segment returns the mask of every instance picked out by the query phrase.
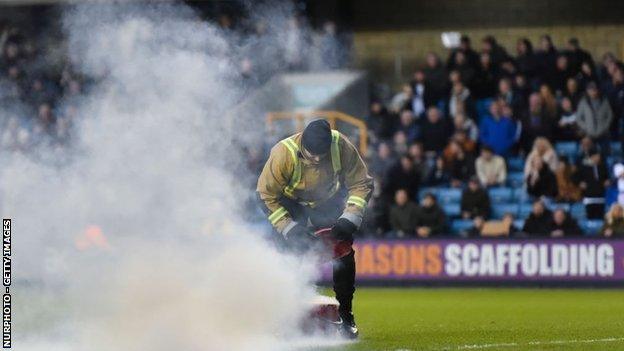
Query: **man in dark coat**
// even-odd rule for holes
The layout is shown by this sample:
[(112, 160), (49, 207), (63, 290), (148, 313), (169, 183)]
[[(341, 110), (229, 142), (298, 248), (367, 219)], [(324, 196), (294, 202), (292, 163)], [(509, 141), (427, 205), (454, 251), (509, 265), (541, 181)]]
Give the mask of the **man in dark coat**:
[(443, 118), (439, 109), (435, 107), (430, 107), (427, 111), (427, 118), (423, 122), (421, 130), (422, 132), (422, 143), (425, 151), (428, 152), (432, 151), (438, 153), (442, 151), (446, 145), (449, 137), (451, 129), (448, 123)]
[(577, 222), (562, 209), (556, 209), (553, 213), (553, 219), (551, 223), (550, 234), (551, 237), (576, 236), (582, 235), (582, 231)]
[(418, 206), (410, 200), (407, 191), (400, 189), (395, 193), (395, 203), (390, 210), (390, 223), (394, 235), (401, 238), (407, 236), (414, 236), (416, 229), (416, 221), (418, 209)]
[(461, 212), (464, 219), (479, 217), (488, 218), (490, 213), (490, 200), (488, 192), (480, 186), (478, 178), (472, 177), (468, 183), (468, 187), (462, 192), (461, 203)]
[(429, 193), (425, 195), (418, 209), (416, 216), (416, 232), (418, 237), (425, 238), (443, 234), (446, 229), (446, 220), (444, 212), (438, 205), (435, 196)]
[(552, 215), (550, 211), (546, 209), (544, 203), (540, 200), (538, 200), (533, 203), (532, 211), (529, 216), (525, 221), (523, 229), (523, 232), (527, 233), (530, 236), (540, 236), (544, 237), (549, 235), (551, 231), (552, 223)]

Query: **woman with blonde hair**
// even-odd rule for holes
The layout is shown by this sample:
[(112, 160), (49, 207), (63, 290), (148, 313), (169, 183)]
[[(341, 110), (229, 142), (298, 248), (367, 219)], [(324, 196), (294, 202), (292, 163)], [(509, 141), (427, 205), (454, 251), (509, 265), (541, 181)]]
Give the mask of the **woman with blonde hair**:
[(542, 160), (544, 164), (546, 164), (550, 170), (554, 173), (557, 171), (559, 162), (558, 157), (552, 145), (548, 139), (544, 137), (537, 137), (534, 142), (531, 151), (526, 158), (524, 172), (525, 177), (527, 177), (531, 171), (531, 168), (534, 163), (533, 159), (538, 158)]
[(601, 235), (608, 238), (624, 238), (624, 208), (618, 203), (614, 203), (609, 210), (605, 216), (605, 221), (600, 231)]

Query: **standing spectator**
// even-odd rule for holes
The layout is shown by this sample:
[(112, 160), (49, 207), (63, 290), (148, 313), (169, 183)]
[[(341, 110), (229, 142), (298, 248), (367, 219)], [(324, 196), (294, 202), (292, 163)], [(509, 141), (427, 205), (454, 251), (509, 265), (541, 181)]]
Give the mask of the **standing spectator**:
[(555, 132), (555, 140), (566, 141), (575, 141), (580, 138), (580, 134), (577, 122), (577, 118), (572, 101), (568, 97), (564, 97), (561, 101), (561, 105), (558, 123), (557, 124), (557, 128)]
[(377, 177), (382, 177), (386, 175), (389, 170), (396, 162), (396, 160), (389, 145), (384, 142), (378, 144), (377, 153), (373, 155), (372, 159), (369, 164), (369, 168), (372, 174)]
[(599, 219), (603, 217), (605, 204), (605, 192), (609, 184), (607, 167), (603, 161), (600, 153), (594, 148), (588, 158), (581, 160), (578, 170), (578, 177), (579, 186), (583, 192), (583, 199), (586, 209), (588, 219)]
[(411, 83), (413, 95), (411, 106), (411, 110), (416, 118), (421, 119), (425, 114), (427, 108), (436, 104), (436, 100), (435, 93), (431, 88), (426, 80), (425, 74), (423, 70), (417, 70), (414, 74), (414, 78)]
[(559, 160), (558, 167), (555, 173), (555, 175), (557, 182), (557, 201), (562, 202), (577, 202), (581, 200), (582, 196), (582, 192), (578, 185), (574, 182), (576, 169), (574, 165), (571, 165), (566, 157), (562, 156)]
[(476, 99), (480, 99), (491, 98), (496, 94), (498, 77), (498, 69), (495, 62), (493, 62), (490, 54), (484, 51), (480, 56), (480, 65), (478, 74), (475, 80), (475, 86), (474, 90)]
[(553, 220), (551, 221), (550, 234), (551, 237), (577, 236), (581, 236), (583, 234), (581, 229), (576, 221), (567, 213), (563, 209), (559, 208), (553, 212)]
[(528, 217), (525, 221), (522, 231), (531, 236), (547, 236), (550, 234), (552, 226), (552, 215), (550, 211), (546, 208), (542, 200), (537, 199), (532, 206), (532, 210)]
[(511, 80), (508, 78), (502, 78), (498, 83), (498, 93), (497, 98), (503, 101), (512, 108), (513, 114), (517, 116), (521, 114), (521, 112), (525, 107), (524, 97), (513, 89)]
[(525, 180), (527, 188), (527, 193), (532, 196), (539, 197), (545, 196), (548, 197), (555, 197), (557, 194), (557, 186), (556, 179), (553, 173), (540, 157), (535, 157), (530, 160), (528, 167), (525, 167)]
[(612, 124), (616, 129), (614, 134), (621, 140), (624, 139), (619, 134), (618, 125), (624, 118), (624, 68), (620, 66), (615, 66), (617, 67), (614, 71), (611, 79), (605, 82), (605, 94), (609, 100), (613, 110), (614, 118)]
[(525, 166), (525, 177), (529, 172), (528, 170), (531, 166), (532, 161), (535, 157), (541, 159), (549, 168), (553, 172), (557, 171), (558, 165), (558, 157), (551, 143), (546, 138), (542, 137), (537, 137), (534, 142), (533, 147), (530, 152), (526, 159)]
[(496, 154), (503, 156), (508, 156), (516, 140), (516, 125), (514, 121), (507, 116), (503, 116), (502, 110), (501, 101), (497, 100), (490, 105), (490, 116), (486, 116), (483, 118), (479, 127), (480, 135), (480, 139), (483, 145), (490, 147)]
[(582, 49), (579, 42), (578, 38), (569, 38), (567, 45), (567, 50), (566, 54), (569, 60), (569, 64), (573, 74), (578, 73), (581, 69), (582, 64), (585, 62), (589, 63), (594, 68), (594, 62), (592, 56), (587, 51)]
[(459, 54), (462, 54), (463, 58), (459, 60), (463, 60), (466, 64), (474, 69), (478, 68), (479, 60), (479, 56), (476, 51), (472, 49), (471, 42), (470, 38), (466, 35), (462, 35), (460, 39), (460, 46), (452, 51), (448, 58), (447, 67), (449, 70), (453, 70), (459, 65), (458, 60)]
[(558, 52), (553, 44), (551, 37), (548, 35), (542, 35), (540, 39), (540, 49), (536, 53), (537, 68), (538, 76), (542, 83), (549, 83), (553, 81), (555, 70), (556, 61), (558, 56)]
[(586, 88), (586, 94), (579, 103), (577, 111), (577, 123), (581, 131), (595, 141), (598, 141), (605, 150), (608, 150), (608, 134), (613, 115), (608, 99), (602, 97), (595, 82), (590, 82)]
[(449, 135), (449, 127), (445, 120), (443, 120), (440, 110), (435, 107), (430, 107), (427, 111), (427, 119), (423, 121), (422, 130), (422, 141), (425, 152), (440, 153), (446, 145)]
[(448, 100), (448, 114), (451, 118), (455, 116), (458, 112), (466, 112), (467, 109), (471, 110), (470, 106), (473, 106), (473, 102), (471, 96), (470, 90), (461, 82), (457, 82), (452, 85), (451, 93)]
[(583, 95), (583, 91), (580, 89), (578, 81), (572, 77), (567, 79), (566, 83), (566, 87), (563, 93), (564, 98), (569, 98), (572, 103), (573, 109), (576, 110), (579, 102)]
[(413, 162), (409, 156), (403, 154), (397, 164), (390, 169), (387, 175), (384, 179), (385, 183), (383, 186), (386, 190), (383, 192), (387, 195), (387, 199), (391, 199), (398, 189), (405, 189), (410, 197), (414, 197), (418, 194), (419, 180), (419, 176), (416, 172)]
[(618, 203), (614, 203), (608, 212), (605, 216), (605, 221), (599, 233), (604, 237), (609, 238), (624, 238), (624, 210), (622, 206)]
[(490, 205), (490, 200), (488, 192), (480, 186), (479, 181), (476, 177), (472, 177), (469, 181), (467, 186), (462, 193), (461, 200), (461, 210), (462, 218), (466, 219), (478, 217), (488, 218), (491, 210)]
[(547, 118), (550, 122), (551, 126), (556, 119), (557, 115), (557, 102), (556, 98), (551, 89), (548, 85), (542, 84), (540, 87), (539, 93), (542, 99), (543, 105), (543, 111)]
[(388, 112), (381, 102), (377, 101), (371, 102), (370, 111), (367, 120), (367, 126), (373, 140), (378, 142), (383, 141), (390, 140), (395, 132), (397, 123), (396, 117)]
[(487, 36), (482, 39), (482, 53), (486, 53), (491, 57), (491, 61), (493, 66), (497, 66), (501, 65), (504, 61), (508, 60), (510, 57), (504, 47), (500, 46), (492, 34)]
[(516, 63), (518, 68), (518, 72), (528, 79), (529, 81), (533, 81), (533, 78), (537, 75), (538, 63), (536, 57), (533, 51), (533, 47), (531, 42), (526, 38), (522, 38), (517, 41), (516, 48)]
[(473, 120), (466, 117), (465, 113), (459, 111), (453, 118), (453, 129), (455, 133), (460, 132), (458, 131), (463, 131), (468, 138), (470, 140), (474, 142), (478, 141), (479, 132), (478, 128)]
[(552, 87), (553, 91), (559, 96), (563, 93), (566, 87), (567, 80), (575, 76), (576, 72), (573, 72), (569, 64), (568, 56), (562, 54), (557, 57), (555, 73), (553, 78)]
[(408, 153), (409, 157), (412, 159), (413, 165), (418, 177), (418, 182), (424, 182), (429, 175), (432, 167), (430, 160), (426, 157), (423, 149), (422, 144), (417, 142), (409, 146)]
[(395, 203), (390, 210), (390, 223), (394, 236), (401, 238), (408, 236), (412, 236), (415, 234), (416, 230), (418, 208), (416, 204), (410, 200), (407, 192), (403, 189), (398, 189), (395, 195)]
[(426, 80), (431, 88), (432, 93), (432, 97), (434, 104), (437, 104), (443, 97), (446, 93), (447, 89), (447, 79), (448, 75), (446, 70), (439, 57), (435, 53), (429, 52), (426, 56), (426, 66), (424, 69)]
[(418, 209), (416, 216), (416, 232), (418, 237), (425, 238), (437, 235), (443, 234), (446, 229), (446, 219), (444, 213), (437, 203), (436, 199), (430, 192), (424, 196)]
[(521, 117), (523, 148), (528, 153), (535, 139), (540, 136), (548, 139), (552, 139), (553, 125), (553, 119), (549, 119), (546, 114), (541, 95), (537, 93), (534, 93), (529, 96), (529, 107), (525, 114)]
[(389, 106), (392, 113), (398, 114), (402, 110), (406, 108), (410, 108), (411, 103), (413, 98), (413, 92), (412, 87), (408, 84), (403, 84), (401, 90), (401, 91), (393, 96)]
[(483, 146), (481, 150), (481, 154), (476, 161), (476, 173), (481, 184), (486, 187), (504, 185), (507, 175), (505, 162), (502, 157), (494, 154), (492, 149), (487, 146)]
[(410, 144), (419, 139), (420, 135), (420, 129), (418, 125), (415, 120), (413, 112), (408, 109), (406, 109), (401, 112), (400, 117), (400, 123), (398, 127), (398, 130), (404, 133), (407, 139), (407, 143)]

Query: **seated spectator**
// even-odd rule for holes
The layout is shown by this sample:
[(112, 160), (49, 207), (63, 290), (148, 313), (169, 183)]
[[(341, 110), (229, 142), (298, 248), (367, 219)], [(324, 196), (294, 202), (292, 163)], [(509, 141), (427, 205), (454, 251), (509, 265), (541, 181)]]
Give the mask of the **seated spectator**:
[(497, 99), (504, 101), (507, 105), (511, 107), (514, 115), (519, 115), (524, 108), (525, 104), (523, 97), (518, 92), (514, 91), (510, 78), (504, 78), (499, 80), (498, 86), (498, 90)]
[(528, 173), (528, 171), (531, 166), (533, 159), (538, 158), (542, 160), (548, 167), (552, 172), (556, 171), (558, 167), (558, 157), (551, 143), (546, 138), (542, 137), (535, 138), (535, 140), (532, 148), (526, 159), (524, 173), (525, 171), (525, 177)]
[(455, 140), (451, 140), (445, 149), (443, 154), (444, 166), (449, 177), (453, 187), (461, 187), (474, 173), (474, 158), (463, 150), (462, 146)]
[(557, 140), (564, 141), (575, 141), (580, 139), (581, 134), (578, 127), (576, 113), (574, 109), (571, 101), (568, 97), (564, 97), (561, 101), (561, 105), (557, 127), (555, 134)]
[(575, 72), (570, 68), (569, 61), (567, 55), (561, 54), (557, 59), (556, 63), (555, 72), (553, 79), (553, 89), (559, 96), (563, 93), (566, 87), (567, 80), (575, 75)]
[(581, 236), (583, 234), (581, 229), (576, 221), (567, 213), (562, 209), (556, 209), (553, 213), (553, 219), (551, 222), (550, 232), (550, 236), (554, 238), (557, 237)]
[(533, 204), (531, 212), (529, 216), (525, 221), (522, 231), (530, 236), (547, 236), (550, 234), (552, 225), (552, 215), (550, 211), (546, 208), (542, 200), (536, 200)]
[(440, 153), (446, 145), (450, 134), (449, 131), (449, 127), (443, 118), (439, 109), (435, 107), (430, 107), (427, 111), (427, 118), (423, 122), (421, 130), (422, 142), (425, 152), (432, 153)]
[(595, 141), (599, 140), (601, 144), (608, 145), (608, 134), (613, 115), (608, 99), (602, 96), (595, 82), (589, 82), (586, 88), (586, 95), (580, 100), (577, 111), (577, 123), (581, 132), (590, 137)]
[(563, 97), (569, 99), (572, 104), (572, 110), (576, 110), (579, 102), (583, 95), (583, 93), (580, 88), (578, 81), (574, 78), (568, 78), (565, 91), (563, 93)]
[(497, 100), (490, 105), (490, 115), (483, 117), (479, 127), (480, 137), (482, 144), (489, 147), (497, 154), (503, 156), (508, 156), (516, 140), (516, 123), (508, 116), (504, 116), (502, 112), (502, 105), (501, 101)]
[(619, 203), (620, 205), (624, 205), (624, 164), (618, 163), (613, 166), (614, 181), (609, 187), (606, 192), (605, 201), (605, 207), (608, 208), (614, 203)]
[(598, 150), (593, 149), (589, 157), (580, 161), (576, 177), (583, 194), (583, 202), (585, 205), (588, 219), (602, 219), (604, 212), (605, 196), (605, 192), (610, 183), (607, 168)]
[(478, 217), (488, 218), (491, 210), (490, 205), (490, 200), (488, 192), (480, 186), (478, 178), (472, 177), (469, 181), (467, 187), (463, 190), (461, 198), (461, 212), (462, 218), (466, 219)]
[(377, 152), (373, 156), (369, 164), (369, 168), (373, 176), (381, 177), (385, 176), (390, 168), (396, 163), (396, 159), (393, 154), (392, 150), (388, 144), (384, 142), (378, 144)]
[(435, 162), (432, 168), (427, 177), (426, 184), (430, 186), (445, 186), (449, 184), (450, 178), (449, 174), (445, 165), (443, 157), (435, 157)]
[(448, 111), (447, 115), (452, 118), (459, 112), (465, 113), (468, 108), (473, 105), (470, 90), (460, 81), (453, 84), (447, 105), (448, 107)]
[(371, 105), (368, 117), (366, 121), (368, 129), (371, 135), (371, 139), (376, 142), (381, 141), (390, 140), (395, 132), (397, 123), (396, 115), (391, 115), (380, 102), (374, 101)]
[(417, 123), (411, 110), (406, 109), (401, 111), (399, 124), (398, 126), (398, 130), (403, 132), (407, 139), (407, 143), (410, 144), (420, 138), (420, 129)]
[(504, 185), (507, 175), (505, 162), (502, 157), (494, 154), (492, 149), (487, 146), (483, 146), (481, 150), (481, 155), (477, 158), (475, 167), (478, 178), (482, 185), (485, 187)]
[(453, 124), (454, 132), (463, 131), (470, 141), (478, 142), (479, 132), (478, 128), (473, 120), (466, 117), (465, 113), (459, 111), (453, 118)]
[(403, 154), (407, 152), (408, 146), (407, 138), (406, 134), (402, 131), (398, 131), (394, 134), (393, 139), (393, 147), (394, 151), (398, 154)]
[(576, 156), (577, 163), (583, 163), (588, 161), (592, 154), (596, 152), (600, 152), (599, 147), (595, 145), (595, 144), (591, 138), (586, 136), (581, 139), (578, 152)]
[(537, 137), (544, 137), (547, 139), (552, 139), (555, 120), (554, 118), (550, 118), (546, 115), (543, 99), (539, 93), (534, 93), (529, 96), (529, 105), (527, 111), (521, 116), (522, 130), (522, 147), (528, 153), (534, 141)]
[(384, 193), (387, 195), (387, 199), (392, 199), (397, 190), (401, 189), (405, 189), (410, 197), (414, 197), (418, 194), (419, 181), (419, 177), (414, 167), (412, 159), (408, 155), (403, 155), (395, 165), (391, 168), (389, 170), (384, 180), (384, 184), (383, 185), (385, 189)]
[(624, 238), (624, 210), (622, 206), (618, 203), (614, 203), (608, 212), (605, 216), (605, 221), (599, 233), (604, 237), (609, 238)]
[(555, 197), (557, 194), (557, 182), (554, 174), (544, 162), (541, 158), (536, 157), (531, 159), (527, 167), (525, 167), (525, 180), (528, 194), (535, 197), (540, 197), (544, 196), (549, 197)]
[(430, 193), (425, 195), (418, 209), (416, 216), (416, 233), (418, 237), (425, 238), (437, 235), (443, 234), (446, 229), (446, 220), (444, 212), (438, 205), (435, 197)]
[(400, 92), (394, 95), (390, 103), (389, 107), (391, 112), (397, 114), (402, 110), (406, 108), (409, 108), (413, 97), (413, 92), (412, 87), (408, 84), (404, 84)]
[(411, 145), (408, 150), (408, 154), (412, 161), (417, 174), (419, 182), (425, 182), (429, 175), (432, 169), (432, 161), (426, 157), (421, 143), (416, 142)]
[(471, 156), (475, 155), (477, 145), (476, 142), (469, 138), (468, 137), (465, 131), (461, 130), (458, 130), (452, 135), (451, 140), (452, 140), (458, 143), (465, 152)]
[(559, 164), (555, 174), (557, 182), (557, 201), (562, 202), (577, 202), (581, 200), (582, 196), (582, 192), (578, 185), (574, 182), (576, 170), (575, 166), (570, 164), (566, 156), (562, 156), (559, 160)]
[(395, 203), (390, 210), (390, 221), (391, 229), (396, 237), (402, 238), (406, 236), (413, 236), (416, 231), (416, 223), (418, 208), (416, 204), (410, 200), (407, 192), (403, 189), (398, 189), (395, 195)]

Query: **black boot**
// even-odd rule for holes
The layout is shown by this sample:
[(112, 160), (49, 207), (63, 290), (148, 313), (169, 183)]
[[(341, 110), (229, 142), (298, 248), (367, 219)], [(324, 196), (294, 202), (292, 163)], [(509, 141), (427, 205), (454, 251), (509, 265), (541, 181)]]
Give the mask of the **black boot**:
[(359, 334), (358, 328), (355, 323), (354, 317), (352, 312), (340, 312), (340, 316), (342, 320), (341, 329), (341, 333), (345, 338), (352, 339), (357, 339)]

